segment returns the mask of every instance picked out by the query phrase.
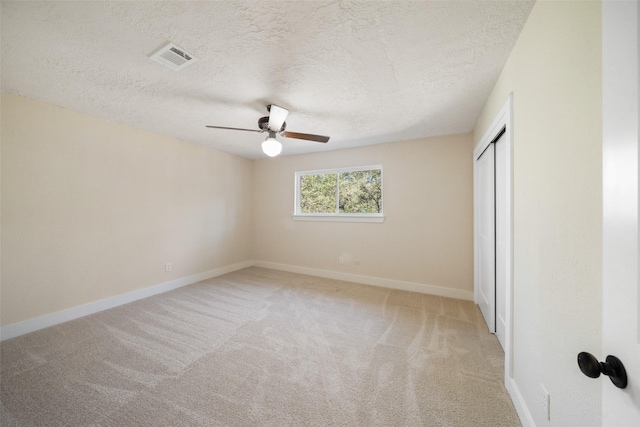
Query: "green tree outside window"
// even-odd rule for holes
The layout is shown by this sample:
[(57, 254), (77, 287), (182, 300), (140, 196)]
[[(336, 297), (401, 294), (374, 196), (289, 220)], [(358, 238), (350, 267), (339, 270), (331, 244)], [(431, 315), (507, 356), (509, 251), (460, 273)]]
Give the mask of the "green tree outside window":
[(305, 214), (382, 214), (382, 169), (370, 169), (368, 170), (354, 170), (338, 172), (299, 175), (299, 205), (300, 213)]

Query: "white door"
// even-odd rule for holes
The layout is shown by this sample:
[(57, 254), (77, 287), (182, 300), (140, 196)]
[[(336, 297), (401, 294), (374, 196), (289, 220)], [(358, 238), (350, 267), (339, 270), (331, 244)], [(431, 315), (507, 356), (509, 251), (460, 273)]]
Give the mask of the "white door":
[(595, 355), (600, 361), (604, 361), (607, 355), (613, 355), (620, 359), (625, 366), (629, 382), (625, 389), (616, 388), (605, 376), (602, 380), (603, 427), (640, 427), (640, 341), (639, 240), (638, 205), (639, 197), (639, 177), (638, 173), (639, 147), (639, 96), (638, 91), (639, 81), (638, 64), (640, 42), (638, 32), (639, 10), (637, 1), (610, 1), (604, 0), (602, 12), (603, 26), (603, 186), (603, 339), (602, 355)]
[(495, 333), (504, 350), (506, 347), (505, 341), (506, 329), (506, 300), (508, 281), (508, 269), (506, 264), (508, 259), (508, 244), (509, 234), (507, 228), (508, 223), (507, 216), (509, 212), (508, 206), (507, 185), (509, 179), (506, 136), (504, 134), (493, 144), (495, 148), (495, 250), (496, 257), (495, 270), (495, 300), (496, 308)]
[(478, 291), (477, 303), (484, 317), (490, 332), (495, 332), (495, 203), (495, 193), (494, 144), (489, 144), (488, 146), (476, 161), (476, 195), (477, 209), (476, 236), (478, 248), (477, 257), (477, 277), (476, 284)]

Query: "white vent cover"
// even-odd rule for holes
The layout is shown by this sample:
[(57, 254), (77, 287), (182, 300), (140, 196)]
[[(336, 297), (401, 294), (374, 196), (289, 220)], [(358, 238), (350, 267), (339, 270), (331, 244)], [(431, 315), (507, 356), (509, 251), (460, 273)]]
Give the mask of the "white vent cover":
[(198, 60), (181, 48), (170, 42), (168, 42), (148, 57), (153, 60), (175, 71), (181, 70), (188, 65)]

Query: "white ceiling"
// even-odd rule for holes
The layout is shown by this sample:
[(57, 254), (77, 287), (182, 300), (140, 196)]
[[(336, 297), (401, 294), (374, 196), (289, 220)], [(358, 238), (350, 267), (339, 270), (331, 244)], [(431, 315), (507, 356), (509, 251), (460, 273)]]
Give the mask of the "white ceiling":
[[(266, 134), (208, 129), (205, 124), (257, 129), (257, 118), (267, 115), (266, 104), (274, 103), (290, 110), (286, 130), (332, 136), (327, 144), (277, 137), (283, 142), (285, 155), (472, 131), (482, 107), (519, 34), (533, 4), (533, 0), (507, 1), (251, 1), (116, 1), (112, 2), (92, 1), (1, 1), (1, 89), (8, 92), (254, 159), (264, 157), (259, 146)], [(172, 71), (149, 59), (148, 55), (169, 40), (199, 59), (181, 71)]]

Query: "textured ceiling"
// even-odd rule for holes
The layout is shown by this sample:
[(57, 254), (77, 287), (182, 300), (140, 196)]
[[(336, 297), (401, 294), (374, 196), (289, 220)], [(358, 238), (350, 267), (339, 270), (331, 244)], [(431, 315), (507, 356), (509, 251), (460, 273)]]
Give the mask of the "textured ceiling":
[[(257, 119), (267, 114), (265, 106), (272, 103), (291, 109), (286, 130), (332, 136), (328, 144), (282, 138), (284, 155), (466, 132), (472, 130), (483, 105), (533, 5), (533, 1), (400, 1), (178, 1), (152, 2), (130, 1), (43, 1), (1, 2), (1, 90), (250, 158), (264, 157), (259, 146), (266, 134), (207, 129), (205, 124), (257, 129)], [(169, 40), (195, 56), (199, 60), (180, 71), (171, 70), (149, 59), (148, 55)]]

